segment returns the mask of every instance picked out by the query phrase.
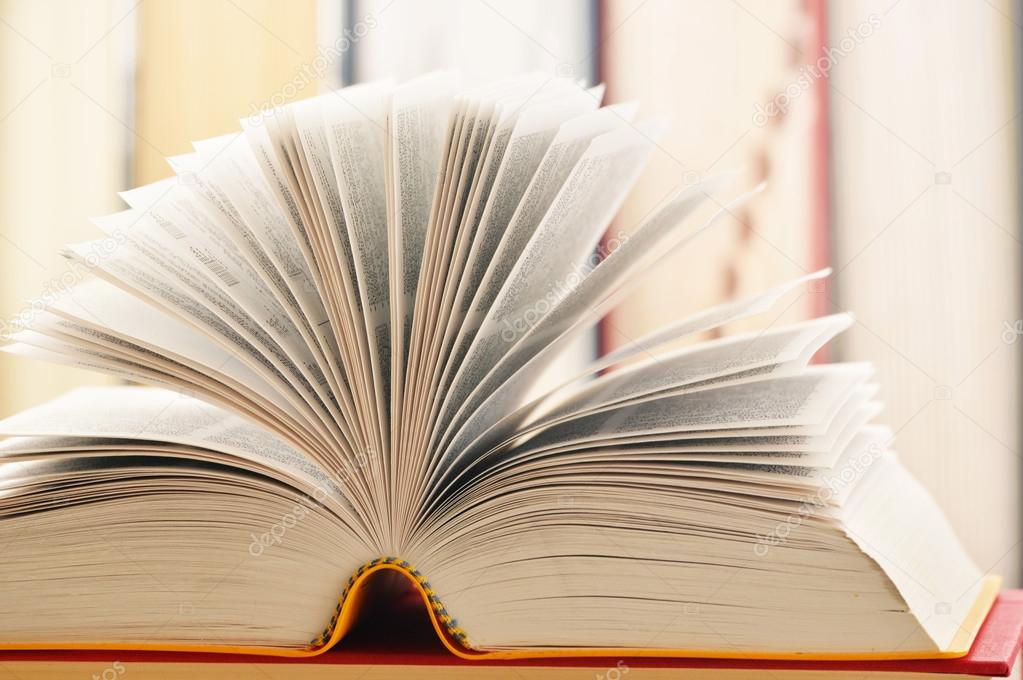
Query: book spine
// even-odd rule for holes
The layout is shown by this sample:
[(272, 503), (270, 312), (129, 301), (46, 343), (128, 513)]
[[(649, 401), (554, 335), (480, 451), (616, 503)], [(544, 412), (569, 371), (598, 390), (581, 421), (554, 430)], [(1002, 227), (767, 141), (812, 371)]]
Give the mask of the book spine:
[(457, 622), (448, 612), (423, 574), (412, 564), (401, 558), (388, 556), (374, 559), (363, 564), (350, 576), (343, 591), (327, 628), (310, 643), (313, 649), (319, 649), (336, 643), (335, 635), (342, 612), (354, 588), (368, 572), (388, 567), (400, 571), (413, 581), (426, 597), (430, 610), (430, 614), (444, 629), (451, 638), (467, 650), (472, 649), (463, 630), (459, 627)]

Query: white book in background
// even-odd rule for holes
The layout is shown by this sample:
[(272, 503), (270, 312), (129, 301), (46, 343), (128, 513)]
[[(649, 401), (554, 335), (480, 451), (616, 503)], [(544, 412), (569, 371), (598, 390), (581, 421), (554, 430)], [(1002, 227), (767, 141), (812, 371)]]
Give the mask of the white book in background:
[[(106, 238), (65, 250), (96, 275), (49, 305), (3, 349), (14, 354), (103, 371), (150, 387), (83, 389), (0, 422), (0, 603), (0, 644), (39, 647), (114, 645), (179, 649), (232, 649), (274, 654), (314, 654), (345, 633), (353, 590), (375, 568), (401, 569), (428, 594), (435, 619), (457, 650), (509, 654), (622, 654), (943, 656), (967, 649), (997, 587), (970, 562), (933, 502), (888, 449), (892, 434), (873, 420), (880, 412), (868, 364), (808, 365), (814, 353), (851, 323), (843, 314), (676, 346), (762, 314), (826, 271), (686, 316), (550, 383), (541, 381), (665, 254), (693, 243), (756, 192), (734, 195), (735, 176), (712, 179), (669, 196), (628, 238), (599, 242), (653, 149), (662, 124), (634, 120), (634, 105), (600, 107), (601, 90), (533, 74), (462, 92), (449, 74), (434, 74), (406, 84), (376, 83), (339, 90), (249, 118), (243, 132), (196, 143), (196, 152), (170, 159), (179, 177), (124, 193), (130, 209), (95, 220)], [(708, 199), (721, 209), (709, 223), (689, 224), (692, 211)], [(188, 617), (175, 616), (182, 602), (194, 603)]]

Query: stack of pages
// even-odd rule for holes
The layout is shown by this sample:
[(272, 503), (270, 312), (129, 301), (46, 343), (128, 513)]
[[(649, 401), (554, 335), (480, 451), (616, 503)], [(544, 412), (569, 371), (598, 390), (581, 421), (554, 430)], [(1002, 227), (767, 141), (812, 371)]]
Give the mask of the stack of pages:
[[(294, 657), (322, 653), (356, 627), (359, 605), (414, 583), (448, 649), (467, 658), (646, 656), (810, 658), (928, 658), (966, 654), (998, 587), (971, 562), (930, 496), (890, 452), (869, 364), (809, 364), (818, 349), (852, 323), (845, 313), (728, 336), (723, 330), (774, 310), (828, 274), (819, 272), (686, 316), (583, 366), (565, 357), (662, 257), (716, 228), (746, 199), (735, 176), (718, 177), (671, 195), (625, 238), (601, 239), (658, 141), (661, 123), (634, 120), (635, 105), (600, 106), (601, 92), (538, 74), (461, 92), (449, 74), (434, 74), (404, 84), (374, 83), (346, 88), (246, 119), (241, 132), (195, 143), (195, 152), (168, 159), (177, 176), (122, 194), (129, 209), (94, 220), (104, 236), (65, 248), (73, 267), (94, 275), (32, 316), (5, 351), (96, 370), (148, 387), (88, 388), (0, 422), (0, 641), (6, 648), (229, 651)], [(709, 204), (717, 213), (711, 220), (690, 218)]]

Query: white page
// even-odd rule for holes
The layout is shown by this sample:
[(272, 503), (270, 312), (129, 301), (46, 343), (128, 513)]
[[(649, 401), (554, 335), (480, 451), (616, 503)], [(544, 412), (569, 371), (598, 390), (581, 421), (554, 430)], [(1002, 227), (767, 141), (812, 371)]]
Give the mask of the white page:
[(505, 414), (505, 418), (514, 418), (521, 420), (541, 407), (558, 409), (571, 392), (583, 387), (584, 383), (608, 368), (637, 356), (657, 356), (657, 350), (661, 346), (688, 336), (718, 328), (738, 320), (766, 312), (772, 308), (783, 296), (810, 281), (822, 278), (830, 274), (829, 268), (814, 273), (802, 276), (763, 292), (727, 302), (702, 310), (619, 348), (590, 363), (583, 371), (520, 409), (524, 414), (513, 412)]
[(0, 347), (1, 351), (33, 359), (44, 360), (117, 376), (127, 381), (168, 389), (177, 393), (194, 397), (232, 411), (247, 418), (258, 426), (274, 432), (291, 442), (326, 468), (337, 470), (345, 468), (346, 459), (339, 457), (336, 445), (325, 449), (323, 434), (309, 428), (307, 421), (295, 420), (275, 413), (272, 407), (261, 406), (238, 391), (228, 388), (203, 374), (161, 357), (138, 352), (130, 346), (106, 346), (101, 338), (83, 340), (71, 331), (67, 334), (56, 332), (51, 335), (32, 331), (20, 331), (15, 343)]
[(136, 439), (173, 443), (215, 450), (279, 470), (304, 484), (307, 490), (319, 489), (354, 513), (354, 508), (345, 500), (347, 493), (340, 480), (284, 440), (228, 411), (175, 392), (153, 388), (123, 387), (93, 387), (75, 389), (48, 403), (32, 408), (0, 421), (0, 434), (7, 436), (37, 435)]
[[(421, 369), (424, 381), (416, 384), (416, 398), (427, 401), (428, 409), (420, 414), (416, 424), (421, 428), (434, 422), (447, 384), (443, 379), (453, 341), (460, 328), (464, 312), (460, 308), (468, 304), (470, 296), (464, 290), (467, 265), (478, 242), (477, 231), (500, 170), (521, 110), (533, 99), (549, 100), (566, 94), (575, 94), (576, 110), (585, 110), (585, 105), (592, 105), (592, 99), (569, 83), (561, 81), (543, 81), (538, 89), (531, 81), (501, 93), (494, 98), (485, 98), (478, 102), (477, 114), (470, 125), (472, 132), (462, 153), (463, 159), (449, 216), (434, 241), (442, 254), (436, 275), (430, 279), (429, 337)], [(459, 303), (459, 295), (465, 298)]]
[(314, 278), (296, 242), (284, 215), (261, 174), (253, 153), (246, 142), (237, 135), (228, 136), (193, 143), (200, 152), (172, 157), (167, 159), (181, 181), (207, 210), (220, 218), (218, 225), (231, 239), (277, 297), (281, 305), (291, 313), (296, 325), (316, 326), (326, 318), (322, 303), (317, 293)]
[(384, 158), (386, 149), (386, 119), (390, 104), (391, 84), (383, 83), (350, 88), (323, 99), (322, 113), (350, 240), (359, 283), (359, 292), (373, 370), (380, 438), (385, 443), (389, 437), (387, 410), (390, 404), (391, 360), (386, 189)]
[(606, 406), (634, 400), (645, 395), (651, 395), (760, 367), (791, 363), (803, 367), (814, 351), (851, 325), (849, 315), (835, 315), (772, 329), (751, 332), (698, 344), (652, 358), (634, 366), (602, 376), (575, 394), (565, 399), (531, 427)]
[(282, 151), (271, 135), (269, 128), (276, 116), (280, 114), (280, 110), (276, 110), (273, 115), (264, 116), (257, 125), (249, 119), (243, 120), (242, 127), (248, 144), (268, 186), (291, 229), (306, 265), (322, 297), (325, 295), (322, 277), (314, 254), (314, 248), (299, 198), (293, 190), (294, 178), (291, 172), (281, 161)]
[(174, 384), (176, 390), (225, 406), (276, 432), (312, 454), (322, 450), (321, 440), (297, 411), (291, 408), (279, 408), (277, 402), (287, 402), (277, 397), (275, 402), (272, 390), (258, 392), (213, 368), (201, 367), (173, 356), (162, 350), (154, 351), (131, 340), (73, 319), (46, 313), (41, 315), (31, 332), (17, 333), (16, 341), (76, 356), (84, 356), (96, 361), (122, 367), (139, 375), (137, 382), (146, 382), (148, 376), (158, 376), (163, 384)]
[(108, 235), (119, 233), (131, 241), (144, 239), (150, 244), (166, 250), (183, 259), (191, 259), (195, 264), (193, 271), (202, 273), (204, 277), (236, 300), (239, 307), (269, 328), (280, 328), (284, 335), (294, 330), (285, 310), (243, 255), (235, 243), (224, 233), (223, 228), (202, 209), (190, 191), (172, 178), (155, 184), (137, 188), (120, 194), (133, 209), (90, 220)]
[[(985, 582), (984, 575), (972, 561), (926, 488), (907, 471), (895, 456), (890, 453), (878, 457), (843, 509), (842, 518), (850, 538), (884, 570), (912, 611), (923, 614), (921, 623), (939, 646), (946, 649), (965, 622)], [(935, 546), (952, 546), (954, 550), (941, 550), (946, 559), (935, 562)], [(933, 614), (945, 610), (945, 616)]]
[[(500, 239), (489, 258), (479, 258), (471, 273), (472, 281), (468, 291), (471, 295), (449, 364), (453, 368), (461, 367), (477, 333), (497, 295), (562, 186), (594, 138), (626, 124), (634, 113), (635, 105), (625, 104), (605, 108), (578, 116), (560, 124), (553, 138), (542, 150), (542, 156), (534, 169), (518, 180), (528, 181), (522, 195), (512, 196), (513, 204), (505, 207), (513, 211), (509, 218), (502, 211), (495, 217), (508, 219), (506, 223), (498, 219)], [(445, 384), (446, 392), (456, 375), (452, 371)], [(532, 129), (527, 117), (525, 124), (527, 130)], [(482, 268), (483, 272), (476, 271), (475, 266)]]
[(182, 290), (175, 281), (162, 274), (163, 267), (152, 264), (161, 260), (157, 252), (149, 251), (153, 257), (144, 264), (137, 261), (137, 254), (124, 243), (100, 259), (95, 259), (96, 246), (88, 244), (74, 244), (66, 247), (65, 252), (87, 265), (91, 262), (95, 273), (166, 309), (225, 347), (276, 386), (281, 394), (296, 396), (295, 406), (303, 409), (309, 422), (328, 442), (331, 437), (324, 428), (326, 412), (314, 388), (277, 344), (249, 317), (240, 312), (222, 292), (200, 276), (187, 277), (187, 289), (207, 301), (203, 302)]
[(320, 403), (327, 402), (334, 413), (338, 412), (332, 393), (324, 388), (327, 379), (307, 344), (292, 322), (288, 314), (230, 240), (196, 208), (189, 193), (182, 188), (170, 190), (158, 203), (150, 204), (144, 211), (132, 210), (96, 218), (92, 221), (110, 235), (117, 234), (125, 240), (119, 248), (118, 256), (125, 255), (156, 270), (161, 270), (178, 282), (182, 291), (191, 290), (245, 330), (258, 344), (277, 356), (284, 367), (294, 366), (318, 392)]
[(709, 307), (671, 324), (666, 325), (616, 349), (603, 356), (586, 369), (588, 373), (595, 373), (644, 353), (651, 352), (660, 346), (680, 338), (714, 329), (767, 311), (776, 304), (779, 299), (800, 287), (830, 275), (832, 270), (826, 268), (794, 279), (771, 289)]
[[(543, 182), (531, 183), (542, 161), (549, 163), (545, 173), (557, 164), (567, 173), (570, 163), (566, 155), (546, 153), (565, 121), (582, 115), (597, 104), (589, 94), (573, 87), (567, 96), (527, 107), (519, 114), (507, 117), (498, 133), (502, 135), (504, 126), (508, 126), (506, 148), (486, 200), (477, 207), (479, 226), (475, 233), (455, 298), (445, 344), (456, 343), (444, 357), (444, 378), (438, 391), (438, 396), (447, 390), (455, 374), (454, 370), (465, 357), (483, 315), (472, 312), (473, 304), (501, 244), (507, 236), (510, 243), (502, 253), (507, 261), (522, 250), (511, 242), (521, 240), (523, 245), (534, 227), (524, 213), (516, 220), (516, 212), (521, 203), (528, 202), (524, 197), (528, 188), (537, 193), (550, 189)], [(534, 198), (537, 203), (543, 202), (544, 198)], [(581, 156), (582, 143), (578, 145)]]
[(290, 402), (279, 394), (274, 386), (228, 351), (192, 327), (102, 279), (92, 279), (79, 284), (64, 297), (54, 302), (49, 308), (53, 313), (119, 336), (211, 374), (221, 374), (269, 400), (276, 407), (294, 418), (301, 418)]
[[(507, 330), (478, 338), (478, 344), (485, 345), (476, 356), (487, 356), (492, 352), (501, 358), (492, 364), (463, 365), (462, 372), (475, 377), (471, 382), (448, 396), (449, 404), (458, 405), (458, 411), (448, 424), (443, 455), (467, 455), (472, 442), (494, 424), (525, 404), (528, 390), (564, 346), (586, 329), (597, 323), (632, 286), (638, 285), (643, 274), (650, 271), (654, 263), (676, 248), (688, 243), (720, 222), (723, 215), (749, 198), (750, 194), (741, 196), (695, 231), (678, 228), (700, 203), (708, 191), (715, 192), (728, 183), (729, 177), (711, 179), (678, 193), (647, 218), (631, 238), (625, 241), (557, 300), (553, 308), (537, 317), (520, 339), (516, 333), (510, 338), (506, 337)], [(509, 351), (502, 345), (513, 345)]]
[(372, 377), (364, 325), (361, 320), (361, 298), (357, 272), (321, 111), (324, 95), (297, 102), (282, 109), (279, 116), (272, 119), (277, 135), (287, 140), (285, 156), (294, 167), (304, 213), (312, 221), (310, 228), (313, 258), (318, 258), (322, 275), (320, 292), (327, 308), (334, 310), (330, 332), (339, 350), (345, 370), (345, 379), (355, 403), (347, 406), (353, 420), (358, 422), (363, 430), (367, 427), (364, 404)]
[(528, 311), (537, 319), (550, 309), (552, 292), (557, 303), (557, 288), (579, 273), (645, 163), (661, 125), (657, 123), (644, 128), (621, 128), (597, 137), (590, 143), (530, 238), (522, 254), (504, 282), (457, 373), (439, 423), (442, 429), (448, 424), (455, 408), (511, 348), (510, 343), (502, 336), (508, 324), (514, 324)]
[(309, 202), (308, 211), (318, 219), (313, 231), (325, 266), (328, 299), (332, 300), (338, 317), (335, 329), (355, 399), (349, 410), (359, 423), (364, 446), (375, 446), (371, 429), (376, 419), (372, 415), (376, 400), (371, 350), (363, 317), (364, 310), (355, 251), (348, 226), (330, 144), (322, 113), (325, 103), (336, 95), (328, 94), (290, 104), (278, 122), (282, 132), (287, 132), (295, 142), (294, 157), (300, 164), (305, 179), (303, 197)]
[(388, 246), (390, 299), (391, 367), (390, 431), (391, 442), (389, 466), (391, 474), (389, 494), (396, 498), (399, 474), (401, 429), (409, 361), (412, 354), (413, 319), (427, 235), (435, 196), (439, 190), (449, 127), (454, 111), (456, 77), (449, 73), (433, 73), (403, 84), (394, 90), (387, 122), (388, 195), (390, 199)]
[[(669, 432), (653, 434), (615, 434), (598, 437), (585, 436), (581, 439), (564, 438), (559, 431), (552, 429), (550, 438), (543, 432), (507, 447), (498, 447), (466, 466), (459, 476), (492, 474), (489, 470), (517, 466), (533, 458), (565, 454), (584, 449), (596, 456), (603, 456), (604, 449), (628, 451), (632, 455), (651, 454), (670, 457), (676, 452), (695, 452), (709, 454), (708, 459), (720, 453), (770, 456), (778, 453), (800, 457), (800, 462), (788, 464), (829, 469), (838, 466), (846, 448), (881, 410), (880, 405), (869, 401), (874, 390), (858, 387), (829, 422), (826, 433), (818, 435), (810, 434), (804, 426), (753, 428), (730, 428), (725, 430)], [(766, 435), (762, 433), (787, 430), (787, 435)]]
[[(529, 187), (538, 192), (549, 187), (540, 182), (530, 185), (543, 160), (549, 162), (542, 175), (548, 178), (559, 160), (559, 167), (566, 175), (572, 162), (560, 155), (545, 156), (561, 126), (571, 119), (582, 115), (596, 105), (592, 97), (573, 89), (573, 95), (530, 106), (502, 123), (501, 128), (509, 127), (506, 152), (493, 180), (493, 187), (480, 207), (478, 234), (472, 245), (473, 252), (469, 264), (471, 273), (462, 284), (458, 310), (462, 315), (470, 310), (473, 297), (482, 284), (484, 276), (505, 234), (518, 228), (529, 229), (530, 220), (526, 215), (513, 219)], [(525, 202), (548, 206), (553, 199), (552, 195), (548, 201), (534, 197)], [(569, 141), (566, 134), (558, 143), (565, 144)], [(512, 257), (516, 249), (509, 247), (508, 258)]]
[(219, 138), (195, 142), (197, 160), (203, 164), (201, 170), (189, 176), (197, 178), (193, 191), (206, 186), (206, 196), (219, 196), (219, 205), (230, 206), (224, 214), (237, 213), (239, 222), (223, 225), (281, 303), (322, 365), (321, 370), (332, 382), (333, 389), (346, 384), (335, 336), (314, 274), (276, 197), (261, 172), (255, 155), (241, 132)]
[[(548, 428), (530, 446), (556, 447), (560, 443), (576, 445), (597, 443), (614, 438), (647, 435), (679, 435), (689, 432), (699, 432), (703, 437), (708, 429), (738, 436), (751, 427), (781, 434), (823, 435), (837, 418), (862, 406), (868, 396), (854, 397), (856, 390), (870, 376), (871, 368), (863, 363), (808, 367), (803, 373), (781, 377), (765, 376), (760, 380), (658, 398), (574, 418)], [(446, 464), (447, 476), (461, 472), (484, 452), (472, 447)], [(762, 413), (748, 411), (757, 400), (762, 400)], [(747, 420), (740, 420), (734, 413), (746, 414)]]
[[(559, 432), (558, 424), (564, 423), (572, 431), (579, 430), (568, 421), (597, 422), (604, 414), (610, 423), (633, 409), (637, 412), (648, 402), (672, 399), (679, 403), (684, 395), (693, 400), (699, 399), (697, 392), (735, 390), (748, 383), (783, 379), (787, 376), (798, 376), (815, 350), (851, 323), (847, 315), (837, 315), (767, 331), (755, 332), (695, 345), (649, 361), (631, 368), (606, 375), (559, 402), (557, 407), (528, 422), (522, 414), (511, 413), (488, 431), (486, 440), (474, 442), (474, 450), (491, 447), (489, 452), (476, 456), (470, 452), (451, 465), (445, 477), (456, 481), (467, 468), (485, 462), (491, 453), (498, 452), (523, 435), (538, 431)], [(525, 445), (525, 450), (551, 450), (572, 441), (542, 433)], [(630, 435), (613, 431), (603, 433), (609, 440)], [(600, 436), (585, 434), (585, 441), (592, 442)], [(749, 371), (757, 367), (768, 367), (768, 372)], [(738, 379), (721, 378), (732, 374)]]
[(615, 130), (593, 140), (567, 179), (531, 238), (525, 250), (503, 284), (481, 333), (485, 334), (495, 328), (503, 328), (506, 320), (515, 318), (549, 296), (551, 289), (550, 281), (567, 281), (572, 273), (585, 264), (646, 163), (656, 139), (665, 127), (660, 121)]
[(567, 437), (584, 436), (598, 438), (602, 435), (665, 432), (681, 432), (711, 428), (718, 429), (782, 426), (818, 426), (829, 421), (847, 400), (854, 389), (863, 383), (870, 375), (870, 367), (860, 364), (837, 364), (811, 367), (799, 375), (755, 382), (660, 399), (616, 410), (612, 417), (605, 413), (580, 418), (555, 427)]

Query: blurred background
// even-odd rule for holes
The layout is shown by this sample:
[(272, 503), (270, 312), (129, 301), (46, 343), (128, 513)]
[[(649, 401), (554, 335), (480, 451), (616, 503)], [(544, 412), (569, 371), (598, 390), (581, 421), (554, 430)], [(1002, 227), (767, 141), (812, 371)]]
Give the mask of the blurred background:
[[(597, 341), (603, 350), (637, 336), (665, 319), (826, 266), (835, 270), (828, 284), (803, 290), (781, 314), (787, 321), (838, 309), (854, 311), (858, 322), (830, 351), (829, 359), (874, 361), (898, 451), (945, 509), (979, 566), (1020, 584), (1021, 524), (1020, 349), (1023, 345), (1020, 293), (1020, 9), (1010, 0), (307, 0), (0, 0), (0, 318), (6, 329), (31, 316), (34, 306), (78, 281), (59, 256), (60, 245), (97, 236), (86, 218), (122, 208), (114, 192), (169, 176), (163, 157), (188, 151), (190, 141), (234, 130), (243, 115), (336, 87), (387, 76), (403, 79), (438, 68), (459, 68), (470, 83), (535, 69), (606, 85), (611, 101), (638, 99), (644, 114), (667, 116), (673, 124), (613, 229), (626, 232), (669, 192), (720, 170), (741, 167), (770, 184), (766, 193), (727, 225), (651, 273), (647, 283), (607, 320)], [(0, 356), (0, 418), (102, 377)]]

